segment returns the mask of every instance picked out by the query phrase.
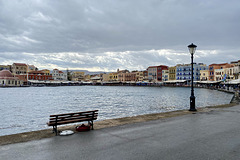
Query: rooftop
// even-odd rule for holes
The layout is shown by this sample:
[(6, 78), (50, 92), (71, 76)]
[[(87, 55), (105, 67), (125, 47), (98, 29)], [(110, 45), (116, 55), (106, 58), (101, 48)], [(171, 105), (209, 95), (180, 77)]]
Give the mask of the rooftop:
[(14, 63), (12, 64), (23, 66), (28, 66), (24, 63)]
[(0, 72), (0, 78), (5, 78), (14, 77), (10, 71), (8, 70), (3, 70), (1, 71)]

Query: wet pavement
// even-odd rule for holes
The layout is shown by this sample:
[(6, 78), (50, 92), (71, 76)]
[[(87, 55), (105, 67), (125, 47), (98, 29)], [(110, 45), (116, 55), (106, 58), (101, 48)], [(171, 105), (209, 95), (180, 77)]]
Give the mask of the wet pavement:
[(77, 160), (81, 159), (86, 160), (117, 160), (130, 159), (143, 160), (148, 159), (152, 160), (156, 159), (167, 160), (174, 160), (178, 159), (191, 160), (204, 160), (208, 159), (213, 160), (225, 160), (223, 159), (234, 160), (239, 159), (240, 155), (240, 105), (229, 108), (220, 108), (211, 110), (207, 112), (196, 112), (196, 114), (189, 114), (176, 117), (119, 126), (96, 130), (88, 132), (77, 133), (70, 136), (59, 136), (33, 141), (0, 146), (0, 160), (7, 160), (62, 160), (66, 159), (73, 160)]

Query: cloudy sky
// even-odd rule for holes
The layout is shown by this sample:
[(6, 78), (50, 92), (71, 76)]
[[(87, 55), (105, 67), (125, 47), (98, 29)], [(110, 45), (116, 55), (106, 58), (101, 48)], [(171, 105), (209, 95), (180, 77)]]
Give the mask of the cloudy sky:
[(15, 62), (22, 63), (32, 64), (36, 66), (40, 69), (85, 69), (91, 71), (115, 71), (119, 68), (133, 70), (143, 70), (152, 65), (164, 65), (173, 66), (180, 63), (190, 63), (190, 56), (187, 46), (192, 43), (198, 46), (194, 58), (194, 62), (202, 62), (208, 65), (214, 63), (220, 63), (240, 60), (240, 0), (125, 0), (34, 0), (0, 0), (0, 64), (11, 64)]

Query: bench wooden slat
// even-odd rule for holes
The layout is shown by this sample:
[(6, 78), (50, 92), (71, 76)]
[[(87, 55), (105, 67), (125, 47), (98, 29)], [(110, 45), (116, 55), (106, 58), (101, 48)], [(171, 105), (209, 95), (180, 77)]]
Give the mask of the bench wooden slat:
[[(74, 118), (61, 119), (57, 119), (57, 122), (61, 121), (65, 122), (64, 121), (76, 120), (81, 121), (87, 121), (96, 120), (97, 118), (98, 117), (88, 118), (78, 118), (76, 117)], [(49, 123), (56, 123), (56, 120), (50, 120)]]
[(68, 114), (62, 115), (58, 116), (60, 115), (51, 116), (50, 118), (61, 117), (61, 118), (68, 117), (81, 116), (89, 116), (89, 117), (93, 115), (99, 115), (96, 113), (91, 113), (87, 114)]
[[(60, 121), (56, 122), (58, 123), (52, 122), (51, 122), (47, 125), (52, 126), (57, 124), (58, 125), (68, 124), (70, 123), (81, 122), (90, 120), (88, 119), (79, 119), (81, 120), (77, 119), (70, 119), (72, 120)], [(95, 119), (90, 119), (93, 120), (97, 120)]]
[(87, 113), (98, 112), (98, 110), (94, 110), (92, 111), (80, 112), (70, 113), (60, 114), (50, 115), (50, 117), (61, 116), (67, 115), (76, 114)]
[(75, 117), (90, 117), (99, 115), (95, 113), (94, 113), (92, 114), (86, 114), (82, 115), (84, 114), (79, 115), (77, 114), (71, 115), (67, 115), (67, 114), (63, 116), (56, 116), (49, 118), (51, 119), (55, 119), (56, 117), (61, 118)]
[(55, 119), (57, 118), (53, 119), (52, 118), (48, 121), (50, 122), (63, 121), (74, 119), (79, 119), (79, 120), (83, 119), (87, 119), (92, 120), (90, 119), (95, 119), (98, 117), (96, 116), (92, 117), (73, 117), (61, 118)]

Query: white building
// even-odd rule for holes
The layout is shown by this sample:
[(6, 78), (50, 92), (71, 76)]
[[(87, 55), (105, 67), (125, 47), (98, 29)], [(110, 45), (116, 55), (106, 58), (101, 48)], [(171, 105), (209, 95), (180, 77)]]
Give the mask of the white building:
[(65, 73), (57, 69), (54, 69), (52, 73), (52, 78), (57, 81), (67, 81), (67, 73)]
[(220, 81), (226, 79), (226, 70), (224, 69), (215, 69), (214, 72), (215, 77), (215, 81)]
[[(191, 64), (178, 64), (176, 67), (176, 80), (191, 80), (192, 75), (191, 70)], [(208, 66), (204, 65), (206, 64), (200, 63), (194, 63), (193, 66), (193, 80), (195, 81), (199, 81), (200, 79), (200, 71), (204, 70), (208, 70)]]
[(228, 68), (216, 69), (214, 70), (215, 80), (218, 81), (229, 81), (234, 79), (234, 67), (230, 67)]
[(162, 70), (162, 81), (168, 81), (169, 79), (169, 70)]

